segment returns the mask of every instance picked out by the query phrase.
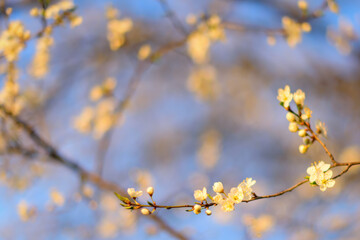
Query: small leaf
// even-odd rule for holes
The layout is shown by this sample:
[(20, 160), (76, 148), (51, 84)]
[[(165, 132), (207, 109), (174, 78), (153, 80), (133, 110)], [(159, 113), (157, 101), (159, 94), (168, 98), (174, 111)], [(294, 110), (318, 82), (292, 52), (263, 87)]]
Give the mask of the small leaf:
[(147, 202), (150, 206), (154, 206), (154, 204), (152, 202), (148, 201)]
[(128, 204), (132, 202), (127, 198), (122, 196), (115, 192), (114, 193), (117, 197), (117, 198), (123, 202), (123, 203)]

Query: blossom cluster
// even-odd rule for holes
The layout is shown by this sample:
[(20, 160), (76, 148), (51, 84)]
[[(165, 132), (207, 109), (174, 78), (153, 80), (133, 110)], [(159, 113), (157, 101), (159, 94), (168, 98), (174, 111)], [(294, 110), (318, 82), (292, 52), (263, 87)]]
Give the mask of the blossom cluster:
[[(18, 84), (19, 70), (17, 67), (16, 62), (20, 54), (24, 48), (31, 35), (30, 31), (26, 30), (22, 22), (20, 21), (13, 21), (8, 23), (7, 29), (2, 32), (0, 36), (0, 54), (5, 57), (6, 63), (1, 66), (0, 74), (5, 74), (5, 80), (2, 88), (0, 91), (0, 104), (4, 105), (12, 114), (19, 114), (22, 109), (24, 108), (25, 102), (24, 98), (20, 95), (20, 85)], [(12, 13), (9, 10), (7, 14)]]
[(188, 89), (195, 95), (198, 100), (203, 101), (208, 101), (217, 99), (220, 89), (220, 85), (216, 77), (217, 76), (215, 67), (209, 66), (202, 66), (193, 70), (188, 79), (187, 84)]
[(113, 96), (113, 92), (116, 86), (116, 80), (113, 78), (107, 78), (102, 85), (97, 85), (92, 88), (88, 97), (95, 103), (95, 107), (86, 106), (80, 114), (75, 118), (74, 122), (74, 126), (79, 132), (84, 133), (88, 133), (92, 131), (94, 139), (99, 139), (117, 123), (119, 117), (116, 113), (116, 106), (117, 104), (115, 99)]
[[(21, 220), (25, 222), (28, 221), (33, 220), (38, 214), (42, 210), (33, 204), (31, 204), (24, 200), (22, 200), (18, 203), (17, 208), (17, 212), (20, 219)], [(46, 206), (46, 210), (50, 212), (52, 211), (57, 207), (62, 207), (66, 204), (65, 203), (66, 200), (64, 195), (56, 189), (51, 189), (49, 196), (50, 200)]]
[[(312, 111), (308, 107), (304, 105), (305, 97), (305, 93), (300, 89), (293, 93), (292, 94), (290, 88), (287, 84), (284, 89), (279, 88), (277, 98), (282, 106), (287, 110), (286, 118), (289, 122), (289, 126), (288, 128), (290, 132), (297, 132), (299, 136), (303, 139), (303, 143), (299, 147), (299, 152), (303, 154), (307, 152), (308, 149), (315, 139), (311, 131), (310, 126), (310, 119), (312, 116)], [(321, 122), (317, 122), (316, 126), (316, 130), (317, 134), (321, 134), (327, 137), (327, 131), (325, 125)], [(297, 113), (292, 110), (290, 106), (291, 101), (294, 100), (297, 109)]]
[(327, 164), (322, 161), (321, 161), (317, 163), (316, 162), (312, 164), (312, 166), (307, 168), (307, 173), (310, 175), (307, 177), (309, 180), (310, 184), (319, 186), (321, 191), (325, 191), (328, 188), (332, 188), (335, 184), (335, 180), (331, 179), (331, 178), (333, 174), (332, 170), (330, 170), (330, 164)]
[(208, 64), (210, 47), (214, 43), (220, 41), (224, 41), (226, 37), (221, 18), (217, 15), (212, 15), (208, 17), (202, 16), (197, 16), (190, 14), (187, 18), (187, 23), (190, 25), (194, 25), (195, 27), (191, 34), (187, 37), (187, 52), (190, 57), (197, 66), (192, 71), (188, 78), (187, 85), (188, 89), (195, 95), (198, 100), (203, 101), (209, 101), (217, 99), (220, 91), (220, 85), (217, 79), (216, 69)]
[(82, 17), (79, 16), (74, 13), (75, 7), (74, 3), (71, 1), (67, 0), (63, 0), (44, 8), (32, 8), (30, 11), (30, 15), (34, 17), (42, 17), (46, 19), (50, 19), (54, 20), (54, 24), (59, 25), (63, 24), (65, 20), (69, 21), (71, 27), (79, 26), (82, 22)]
[(357, 34), (351, 21), (347, 20), (343, 18), (339, 18), (339, 25), (338, 29), (333, 29), (333, 27), (329, 27), (327, 30), (327, 37), (329, 40), (337, 49), (341, 54), (347, 55), (351, 53), (353, 49), (352, 43), (358, 41), (359, 39), (359, 35)]
[(5, 106), (7, 110), (11, 112), (13, 114), (18, 115), (23, 108), (24, 108), (26, 100), (24, 98), (20, 93), (20, 86), (17, 81), (18, 75), (18, 70), (13, 63), (9, 63), (7, 67), (7, 73), (6, 80), (1, 90), (0, 91), (0, 104)]
[[(310, 32), (312, 28), (308, 22), (300, 22), (285, 15), (282, 19), (282, 23), (285, 36), (287, 42), (290, 47), (294, 47), (301, 42), (303, 32)], [(308, 3), (304, 0), (298, 0), (298, 8), (301, 10), (302, 16), (305, 20), (309, 16), (308, 7)], [(335, 13), (339, 13), (339, 8), (335, 0), (327, 0), (326, 3), (329, 10)], [(271, 34), (268, 38), (268, 42), (271, 46), (275, 44), (275, 38)], [(314, 12), (314, 16), (321, 16), (323, 13), (322, 9)]]
[(282, 23), (285, 33), (286, 40), (288, 44), (290, 47), (294, 47), (299, 43), (301, 42), (302, 38), (302, 33), (305, 32), (310, 32), (311, 30), (311, 26), (310, 24), (306, 22), (300, 23), (295, 20), (290, 18), (291, 17), (284, 16), (282, 19)]
[(18, 21), (13, 21), (8, 24), (8, 25), (7, 29), (1, 33), (0, 38), (0, 51), (4, 56), (8, 62), (12, 62), (17, 60), (20, 53), (24, 48), (26, 43), (30, 38), (30, 31), (26, 30), (23, 25), (22, 22)]
[(114, 51), (118, 50), (120, 47), (124, 45), (125, 41), (125, 34), (130, 31), (133, 27), (133, 23), (131, 19), (129, 18), (118, 19), (119, 14), (118, 10), (110, 6), (107, 10), (106, 12), (106, 16), (108, 20), (107, 27), (107, 37), (110, 47), (111, 50)]
[[(204, 209), (207, 216), (212, 214), (210, 207), (219, 205), (224, 212), (230, 212), (235, 209), (235, 205), (241, 203), (263, 198), (267, 198), (279, 196), (290, 191), (306, 182), (301, 182), (293, 187), (287, 189), (276, 194), (264, 196), (259, 196), (253, 192), (252, 186), (257, 182), (251, 178), (247, 178), (236, 187), (232, 187), (229, 192), (225, 192), (222, 182), (215, 182), (212, 187), (215, 195), (210, 195), (206, 187), (194, 191), (193, 195), (196, 201), (193, 205), (177, 205), (173, 206), (161, 205), (157, 205), (153, 198), (154, 189), (151, 187), (147, 188), (147, 192), (151, 199), (146, 205), (138, 203), (137, 199), (144, 193), (141, 191), (137, 191), (133, 188), (128, 188), (127, 192), (132, 200), (115, 193), (121, 202), (120, 205), (127, 209), (133, 210), (140, 209), (143, 215), (147, 215), (151, 214), (158, 208), (172, 209), (173, 208), (191, 208), (185, 211), (200, 214)], [(305, 145), (301, 145), (299, 149), (303, 154), (311, 143), (312, 144), (315, 140), (320, 142), (327, 152), (328, 150), (318, 137), (318, 133), (326, 136), (326, 130), (321, 122), (316, 125), (316, 133), (310, 126), (311, 110), (304, 105), (305, 97), (305, 93), (300, 89), (293, 93), (291, 92), (290, 88), (287, 84), (284, 89), (279, 88), (277, 98), (282, 106), (288, 111), (286, 117), (289, 122), (289, 130), (292, 132), (298, 132), (299, 136), (303, 138)], [(335, 180), (332, 178), (333, 174), (331, 167), (339, 166), (333, 158), (329, 153), (334, 165), (327, 164), (322, 161), (313, 163), (307, 170), (307, 174), (306, 178), (312, 186), (319, 186), (321, 191), (326, 191), (327, 188), (332, 188), (335, 184)], [(251, 217), (246, 220), (247, 225), (252, 225), (253, 232), (258, 236), (261, 236), (262, 232), (267, 231), (272, 225), (272, 220), (267, 217), (261, 218), (257, 220)], [(298, 112), (296, 113), (291, 109), (290, 104), (294, 100)], [(101, 91), (95, 89), (94, 92)], [(148, 208), (153, 208), (151, 212)]]
[[(145, 207), (146, 206), (139, 204), (136, 199), (143, 195), (143, 191), (137, 191), (133, 188), (128, 188), (127, 191), (128, 195), (131, 197), (132, 201), (131, 200), (116, 193), (114, 194), (123, 202), (119, 204), (128, 209), (140, 209), (138, 208), (142, 209), (140, 210), (143, 215), (149, 215), (153, 213), (156, 209), (156, 204), (154, 200), (153, 201), (154, 188), (150, 186), (146, 190), (147, 193), (150, 197), (152, 202), (148, 201), (148, 205)], [(153, 207), (152, 211), (151, 211), (146, 207)]]
[(225, 40), (225, 33), (223, 28), (221, 25), (221, 21), (220, 17), (216, 15), (211, 15), (208, 19), (204, 20), (200, 19), (199, 21), (195, 16), (190, 17), (193, 18), (187, 22), (191, 24), (196, 24), (198, 20), (199, 22), (195, 30), (189, 35), (187, 43), (187, 50), (189, 55), (195, 63), (200, 64), (205, 63), (208, 59), (209, 50), (211, 43), (216, 41)]
[[(229, 193), (225, 193), (223, 185), (221, 182), (215, 182), (212, 188), (216, 194), (215, 196), (211, 196), (207, 193), (207, 189), (205, 187), (201, 190), (194, 191), (194, 198), (199, 202), (194, 205), (193, 210), (194, 213), (197, 214), (201, 213), (202, 208), (204, 202), (207, 203), (208, 198), (217, 205), (220, 205), (222, 210), (226, 212), (229, 212), (234, 210), (236, 204), (252, 199), (252, 186), (257, 182), (251, 178), (247, 178), (236, 187), (231, 188)], [(211, 215), (211, 211), (207, 208), (206, 213), (207, 215)], [(205, 204), (205, 209), (207, 207)]]
[[(39, 18), (46, 22), (42, 31), (38, 35), (39, 37), (37, 41), (36, 48), (36, 52), (29, 70), (29, 74), (33, 76), (36, 79), (41, 79), (46, 75), (48, 71), (48, 67), (50, 60), (50, 48), (54, 43), (54, 38), (51, 36), (53, 31), (54, 27), (64, 25), (65, 21), (69, 22), (71, 27), (76, 27), (82, 23), (82, 18), (74, 13), (75, 7), (73, 1), (63, 0), (49, 6), (43, 6), (43, 8), (32, 8), (30, 11), (30, 15), (34, 17)], [(52, 21), (50, 24), (50, 19)]]
[[(115, 193), (121, 202), (120, 205), (127, 209), (133, 210), (134, 209), (141, 209), (141, 213), (144, 215), (148, 215), (153, 213), (157, 208), (164, 208), (168, 209), (175, 208), (192, 208), (186, 211), (191, 211), (197, 214), (201, 214), (202, 209), (206, 209), (205, 213), (208, 215), (212, 215), (212, 211), (208, 207), (220, 205), (222, 210), (226, 212), (229, 212), (234, 210), (236, 204), (253, 199), (254, 196), (252, 186), (257, 182), (251, 178), (247, 178), (236, 187), (231, 188), (230, 192), (226, 193), (223, 186), (222, 182), (215, 182), (212, 188), (216, 194), (213, 196), (209, 195), (205, 187), (201, 190), (194, 191), (194, 198), (198, 201), (193, 205), (169, 206), (165, 206), (157, 205), (153, 198), (154, 191), (154, 187), (148, 187), (146, 191), (150, 197), (152, 201), (147, 201), (148, 205), (144, 205), (138, 202), (138, 198), (143, 195), (143, 191), (137, 191), (133, 188), (128, 188), (127, 192), (130, 197), (130, 199)], [(149, 208), (153, 208), (150, 212)]]
[(247, 226), (250, 231), (251, 234), (256, 238), (261, 238), (263, 234), (270, 230), (275, 224), (275, 219), (271, 215), (267, 215), (263, 214), (258, 217), (257, 218), (251, 215), (247, 214), (246, 213), (243, 217), (243, 223)]
[(44, 77), (47, 73), (49, 68), (50, 56), (50, 47), (54, 44), (54, 40), (52, 36), (49, 34), (44, 34), (44, 36), (43, 36), (37, 40), (36, 48), (36, 52), (34, 56), (32, 64), (29, 70), (29, 72), (34, 78), (39, 79)]
[[(289, 122), (289, 132), (298, 132), (298, 135), (303, 138), (303, 144), (300, 145), (299, 148), (300, 153), (305, 153), (311, 144), (317, 139), (315, 134), (321, 134), (326, 137), (327, 135), (327, 131), (325, 125), (321, 122), (317, 122), (316, 127), (316, 133), (311, 129), (310, 124), (310, 120), (312, 112), (308, 107), (304, 106), (305, 97), (305, 93), (300, 89), (293, 93), (292, 94), (290, 88), (287, 84), (284, 89), (279, 88), (277, 98), (282, 106), (288, 111), (286, 117)], [(331, 166), (330, 164), (326, 164), (322, 161), (318, 163), (315, 163), (307, 169), (308, 177), (310, 184), (320, 186), (320, 190), (323, 191), (334, 186), (335, 182), (333, 179), (331, 179), (333, 172), (329, 170)], [(297, 108), (297, 114), (291, 109), (290, 104), (293, 99), (295, 103)]]

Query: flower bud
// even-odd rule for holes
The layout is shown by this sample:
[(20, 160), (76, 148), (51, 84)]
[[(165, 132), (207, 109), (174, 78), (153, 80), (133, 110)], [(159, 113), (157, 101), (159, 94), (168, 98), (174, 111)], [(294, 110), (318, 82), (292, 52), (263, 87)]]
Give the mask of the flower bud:
[(306, 135), (307, 134), (305, 129), (302, 129), (298, 131), (298, 135), (301, 137), (305, 137)]
[(301, 0), (299, 1), (298, 2), (298, 7), (302, 10), (306, 10), (308, 7), (308, 5), (306, 1), (302, 0)]
[(298, 131), (298, 127), (297, 123), (293, 122), (290, 122), (289, 127), (290, 128), (288, 128), (290, 132), (294, 132)]
[(147, 193), (151, 196), (152, 196), (154, 192), (154, 188), (152, 187), (148, 187), (147, 189)]
[[(311, 25), (309, 23), (305, 22), (304, 21), (301, 25), (301, 29), (305, 32), (310, 32), (311, 30)], [(302, 103), (301, 107), (303, 105)]]
[(207, 208), (206, 213), (209, 217), (212, 213), (213, 212), (209, 209), (208, 210)]
[(145, 215), (150, 215), (151, 214), (150, 210), (146, 208), (142, 208), (141, 211), (142, 214)]
[(35, 17), (39, 16), (40, 12), (37, 8), (32, 8), (30, 11), (30, 15), (34, 17)]
[[(297, 105), (302, 107), (304, 104), (305, 97), (305, 93), (301, 90), (299, 89), (294, 93), (293, 97), (294, 101)], [(306, 28), (304, 29), (306, 29), (310, 28), (308, 27)], [(311, 26), (310, 27), (311, 29)]]
[(201, 212), (202, 207), (198, 204), (195, 204), (193, 208), (193, 212), (196, 214), (200, 214)]
[(213, 191), (217, 193), (223, 193), (224, 191), (223, 184), (220, 182), (215, 182), (213, 186)]
[(308, 138), (303, 138), (303, 142), (305, 145), (309, 145), (310, 143), (310, 139)]
[(302, 154), (306, 153), (308, 148), (308, 145), (300, 145), (299, 148), (299, 152)]
[(289, 112), (286, 114), (286, 119), (290, 122), (295, 122), (296, 121), (296, 117), (293, 113)]

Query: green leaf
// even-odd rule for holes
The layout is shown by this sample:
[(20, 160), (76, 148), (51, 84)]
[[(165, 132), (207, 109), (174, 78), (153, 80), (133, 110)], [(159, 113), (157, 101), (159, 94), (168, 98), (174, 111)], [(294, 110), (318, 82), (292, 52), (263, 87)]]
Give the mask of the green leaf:
[(147, 202), (150, 206), (154, 206), (154, 204), (152, 202), (148, 201)]
[(132, 202), (127, 198), (120, 195), (118, 193), (114, 192), (114, 193), (119, 200), (126, 204), (128, 204)]

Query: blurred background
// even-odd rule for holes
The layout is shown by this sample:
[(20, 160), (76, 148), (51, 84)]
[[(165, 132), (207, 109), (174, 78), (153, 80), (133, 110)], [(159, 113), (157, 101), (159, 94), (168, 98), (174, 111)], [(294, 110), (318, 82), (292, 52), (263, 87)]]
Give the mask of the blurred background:
[[(73, 29), (68, 24), (54, 28), (47, 74), (38, 79), (28, 72), (36, 51), (37, 39), (29, 40), (17, 61), (20, 90), (26, 97), (26, 106), (18, 116), (29, 123), (63, 155), (73, 160), (88, 171), (100, 174), (104, 179), (115, 183), (124, 189), (131, 187), (145, 191), (149, 185), (155, 188), (154, 200), (160, 204), (194, 203), (193, 191), (206, 186), (209, 192), (214, 181), (222, 181), (227, 191), (249, 176), (258, 181), (253, 190), (260, 195), (276, 193), (293, 185), (305, 177), (307, 168), (313, 161), (330, 161), (319, 144), (315, 144), (303, 155), (297, 150), (302, 140), (295, 134), (289, 132), (285, 112), (276, 99), (278, 89), (288, 84), (292, 90), (301, 89), (306, 93), (305, 103), (313, 112), (312, 121), (322, 120), (328, 128), (328, 137), (324, 141), (339, 162), (360, 161), (360, 46), (357, 36), (360, 29), (360, 1), (339, 0), (339, 15), (325, 9), (323, 16), (309, 20), (312, 30), (302, 34), (302, 42), (291, 48), (277, 29), (281, 30), (283, 15), (298, 20), (302, 19), (297, 0), (277, 0), (140, 0), (94, 1), (75, 0), (76, 14), (82, 17), (82, 23)], [(122, 208), (112, 192), (100, 189), (64, 166), (51, 162), (45, 153), (30, 157), (2, 150), (0, 161), (0, 239), (173, 239), (156, 222)], [(360, 167), (354, 166), (346, 175), (337, 179), (335, 187), (324, 192), (307, 184), (283, 196), (237, 205), (235, 211), (226, 213), (215, 207), (212, 216), (197, 215), (180, 210), (159, 210), (154, 213), (189, 239), (360, 239)], [(128, 88), (133, 82), (132, 77), (139, 67), (138, 50), (146, 43), (155, 51), (170, 43), (180, 41), (196, 27), (191, 22), (191, 15), (204, 17), (216, 14), (224, 21), (245, 27), (239, 31), (224, 28), (225, 39), (211, 43), (208, 59), (200, 64), (194, 62), (189, 55), (186, 43), (167, 52), (143, 71), (137, 82), (136, 91), (127, 99)], [(88, 97), (93, 88), (104, 83), (110, 77), (116, 81), (111, 98), (127, 101), (120, 121), (107, 132), (96, 137), (88, 131), (80, 131), (75, 122), (85, 108), (96, 104)], [(2, 6), (14, 8), (8, 20), (3, 12), (1, 19), (1, 31), (5, 31), (8, 21), (19, 20), (34, 34), (42, 29), (42, 19), (30, 16), (30, 9), (41, 6), (38, 1), (6, 0)], [(118, 19), (132, 19), (132, 29), (126, 32), (124, 42), (119, 49), (111, 50), (108, 38), (109, 6), (119, 11)], [(25, 136), (18, 134), (16, 140), (31, 150), (38, 147)], [(308, 3), (309, 13), (322, 6), (323, 0), (313, 0)], [(6, 76), (3, 72), (1, 82), (3, 86)], [(269, 34), (269, 29), (275, 29), (274, 34)], [(196, 82), (198, 78), (207, 80)]]

